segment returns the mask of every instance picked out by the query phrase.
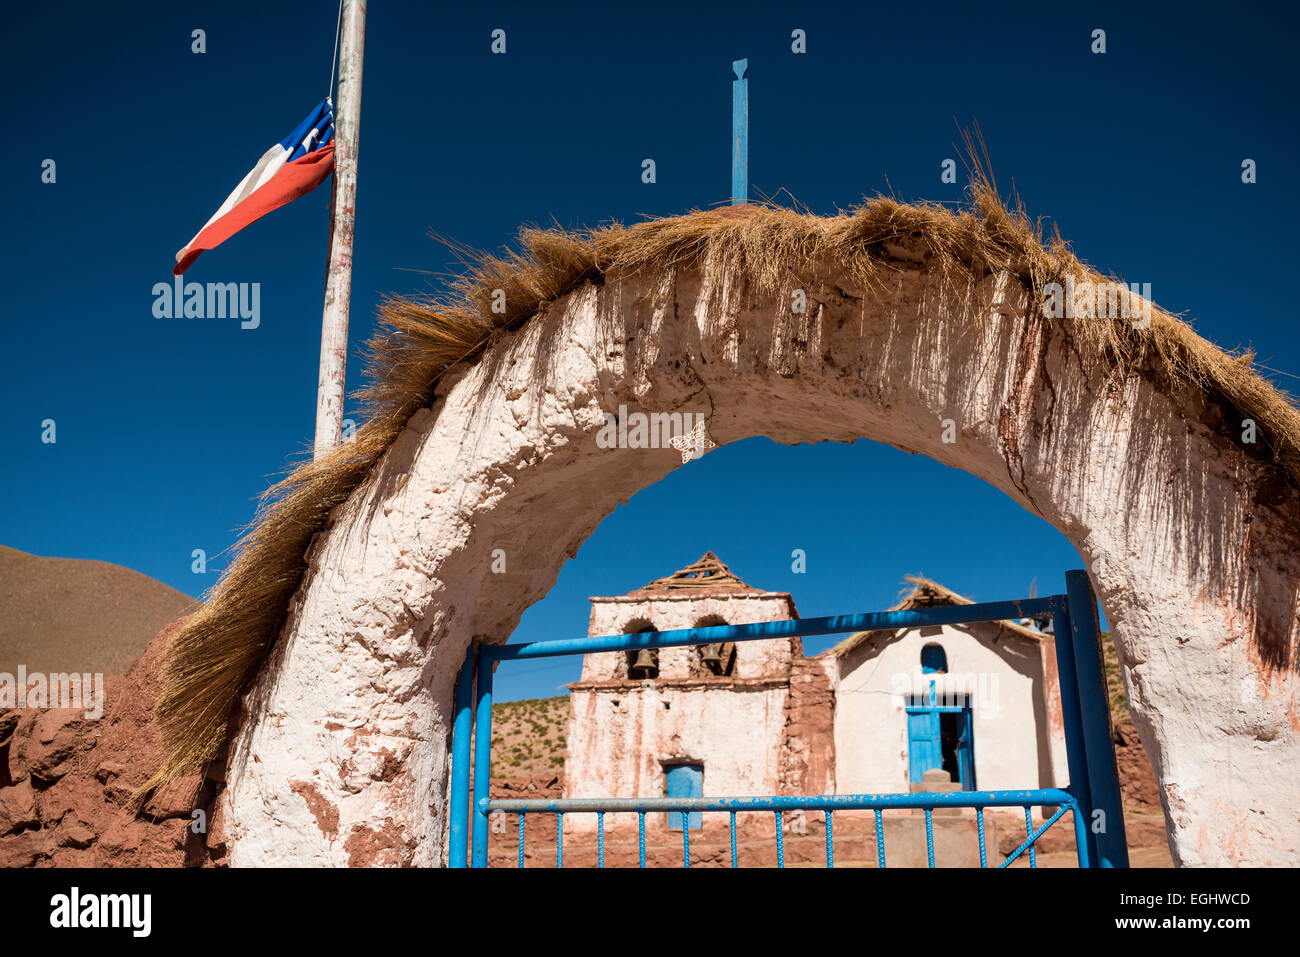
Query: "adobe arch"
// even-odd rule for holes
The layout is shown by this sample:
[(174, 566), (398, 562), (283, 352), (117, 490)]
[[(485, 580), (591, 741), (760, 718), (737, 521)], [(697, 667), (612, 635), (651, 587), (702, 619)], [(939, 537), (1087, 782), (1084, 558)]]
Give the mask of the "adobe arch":
[[(615, 269), (562, 295), (525, 324), (496, 336), (477, 360), (452, 370), (318, 537), (283, 633), (248, 694), (230, 762), (225, 806), (232, 864), (438, 864), (444, 861), (446, 782), (454, 678), (474, 635), (504, 642), (527, 607), (547, 593), (565, 562), (615, 506), (683, 464), (673, 449), (602, 448), (595, 439), (609, 411), (706, 412), (711, 439), (721, 445), (759, 434), (786, 443), (872, 439), (977, 475), (1061, 530), (1086, 558), (1122, 656), (1134, 719), (1161, 784), (1173, 854), (1180, 864), (1278, 864), (1300, 860), (1294, 768), (1300, 767), (1293, 661), (1300, 562), (1297, 497), (1275, 466), (1243, 451), (1219, 408), (1202, 388), (1139, 369), (1118, 376), (1081, 350), (1066, 326), (1045, 319), (1022, 284), (996, 274), (966, 285), (948, 282), (921, 257), (900, 256), (884, 291), (862, 288), (828, 262), (793, 265), (773, 292), (749, 282), (727, 258), (711, 255), (654, 269)], [(865, 480), (860, 501), (846, 504), (845, 523), (876, 508)], [(809, 310), (791, 313), (791, 288), (806, 290)], [(505, 549), (507, 572), (491, 574), (493, 549)]]

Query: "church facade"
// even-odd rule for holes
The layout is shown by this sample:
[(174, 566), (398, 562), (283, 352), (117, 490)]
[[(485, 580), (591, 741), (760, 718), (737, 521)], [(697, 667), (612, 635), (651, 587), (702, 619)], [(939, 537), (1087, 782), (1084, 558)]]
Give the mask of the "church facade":
[[(945, 789), (986, 790), (1059, 786), (1067, 781), (1064, 740), (1052, 634), (1028, 620), (858, 633), (816, 655), (806, 655), (799, 637), (586, 655), (580, 680), (571, 685), (564, 782), (564, 797), (744, 796), (891, 793), (926, 789), (938, 769), (948, 773)], [(794, 619), (798, 615), (792, 595), (748, 586), (711, 552), (689, 567), (621, 596), (591, 598), (590, 636)], [(917, 578), (897, 609), (969, 602), (937, 583)], [(595, 823), (573, 815), (575, 831)], [(680, 821), (659, 820), (652, 826), (680, 828)]]

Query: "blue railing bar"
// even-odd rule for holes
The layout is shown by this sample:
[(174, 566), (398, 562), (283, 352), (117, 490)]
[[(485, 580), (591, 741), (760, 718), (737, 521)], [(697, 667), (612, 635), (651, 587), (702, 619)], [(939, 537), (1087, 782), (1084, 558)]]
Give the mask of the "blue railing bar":
[(526, 815), (522, 814), (518, 814), (518, 867), (522, 869), (525, 865), (525, 823)]
[(834, 868), (833, 857), (832, 818), (833, 812), (828, 810), (824, 812), (825, 826), (826, 852), (826, 860), (828, 868)]
[(646, 867), (646, 838), (645, 813), (641, 812), (638, 819), (639, 835), (639, 865), (642, 869)]
[(1108, 691), (1106, 687), (1098, 626), (1097, 603), (1086, 571), (1073, 570), (1065, 572), (1081, 711), (1089, 777), (1090, 816), (1100, 810), (1104, 815), (1103, 826), (1094, 838), (1098, 865), (1102, 867), (1129, 867), (1127, 843), (1110, 716)]
[(883, 813), (881, 809), (876, 809), (874, 814), (878, 860), (878, 866), (882, 869), (886, 867), (886, 860), (884, 842)]
[(730, 832), (731, 854), (731, 864), (732, 868), (738, 867), (737, 860), (736, 816), (736, 812), (732, 811), (730, 814)]
[(724, 626), (540, 641), (479, 647), (480, 671), (485, 670), (491, 662), (639, 649), (700, 645), (722, 641), (730, 642), (788, 637), (799, 637), (1017, 619), (1054, 613), (1065, 605), (1065, 595), (1009, 601), (879, 612)]
[(783, 818), (781, 810), (775, 810), (774, 812), (776, 831), (776, 837), (778, 864), (778, 868), (784, 868)]
[[(1027, 849), (1032, 850), (1035, 843), (1053, 824), (1069, 810), (1074, 811), (1076, 820), (1080, 817), (1077, 807), (1070, 805), (1061, 805), (1057, 810), (1037, 831), (1029, 835), (1026, 841), (1018, 847), (1000, 864), (998, 868), (1006, 868), (1012, 863)], [(1085, 861), (1082, 866), (1087, 866)], [(1031, 861), (1031, 866), (1035, 866)]]
[(604, 868), (604, 812), (597, 812), (598, 836), (598, 867)]
[(514, 813), (599, 812), (742, 811), (880, 809), (1015, 807), (1064, 804), (1075, 805), (1075, 799), (1069, 792), (1058, 788), (1026, 790), (801, 796), (630, 798), (516, 799), (483, 799), (478, 803), (482, 812), (501, 810)]
[(986, 837), (985, 833), (984, 808), (977, 808), (977, 822), (979, 843), (980, 861), (981, 868), (987, 868)]
[(1088, 845), (1088, 830), (1085, 815), (1081, 812), (1082, 805), (1076, 801), (1072, 809), (1079, 868), (1088, 868), (1092, 866), (1090, 852)]
[(556, 813), (556, 827), (557, 831), (556, 848), (556, 860), (557, 868), (563, 868), (563, 812)]
[[(1024, 810), (1026, 838), (1032, 841), (1032, 821), (1031, 808), (1027, 806)], [(1030, 843), (1029, 849), (1030, 867), (1036, 869), (1036, 848), (1033, 843)]]
[(681, 820), (683, 839), (683, 867), (689, 869), (690, 865), (689, 821), (687, 812), (681, 812)]
[(485, 803), (488, 799), (490, 779), (491, 722), (493, 671), (490, 662), (485, 663), (483, 653), (488, 646), (478, 645), (476, 651), (477, 662), (475, 668), (476, 683), (475, 702), (473, 788), (475, 805), (478, 811), (473, 817), (472, 838), (473, 867), (483, 868), (487, 866), (488, 846), (488, 809)]
[(462, 868), (469, 866), (469, 833), (467, 822), (470, 813), (469, 800), (472, 724), (472, 702), (474, 667), (474, 648), (472, 642), (457, 678), (455, 693), (455, 713), (452, 742), (452, 776), (450, 792), (449, 849), (449, 867)]
[(935, 867), (933, 831), (933, 823), (932, 818), (933, 810), (926, 807), (925, 812), (928, 867), (932, 869)]
[[(1058, 669), (1058, 684), (1061, 701), (1070, 791), (1077, 799), (1082, 816), (1087, 817), (1092, 804), (1088, 776), (1088, 767), (1078, 687), (1070, 611), (1066, 605), (1053, 614), (1053, 631)], [(1085, 833), (1085, 840), (1078, 845), (1081, 851), (1080, 866), (1085, 866), (1084, 859), (1095, 859), (1095, 838), (1089, 833)]]

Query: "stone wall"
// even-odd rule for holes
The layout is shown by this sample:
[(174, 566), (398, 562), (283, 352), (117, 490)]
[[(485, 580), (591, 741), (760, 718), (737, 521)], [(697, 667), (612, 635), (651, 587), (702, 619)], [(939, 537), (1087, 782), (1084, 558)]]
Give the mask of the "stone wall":
[[(704, 794), (736, 796), (776, 794), (781, 771), (781, 758), (775, 746), (786, 724), (787, 682), (783, 678), (700, 681), (681, 685), (652, 683), (617, 690), (576, 686), (571, 692), (572, 715), (567, 736), (565, 797), (584, 798), (666, 795), (666, 768), (677, 763), (702, 764)], [(577, 831), (594, 829), (595, 821), (591, 815), (573, 815), (564, 825)], [(607, 815), (610, 825), (635, 824), (635, 815)]]
[[(704, 767), (704, 794), (759, 795), (777, 793), (783, 772), (782, 757), (775, 746), (787, 722), (786, 703), (792, 661), (802, 658), (799, 640), (737, 641), (731, 675), (702, 675), (691, 665), (698, 651), (690, 646), (658, 649), (658, 679), (628, 680), (624, 652), (584, 655), (581, 680), (571, 686), (571, 713), (566, 736), (565, 797), (664, 796), (666, 767), (674, 763), (698, 763)], [(719, 590), (651, 596), (593, 598), (588, 635), (618, 634), (648, 628), (661, 631), (697, 627), (701, 622), (739, 624), (788, 619), (795, 613), (789, 594)], [(573, 815), (564, 825), (576, 833), (592, 831), (597, 824), (591, 815)], [(607, 815), (611, 828), (635, 824), (635, 815)], [(651, 827), (662, 827), (661, 815), (654, 816)]]
[(137, 815), (125, 806), (133, 792), (148, 779), (158, 762), (160, 737), (152, 721), (152, 707), (158, 691), (157, 668), (164, 643), (181, 622), (174, 623), (157, 635), (126, 675), (106, 678), (106, 704), (103, 717), (91, 721), (76, 709), (28, 709), (0, 711), (0, 866), (104, 867), (109, 866), (156, 867), (224, 865), (227, 853), (219, 796), (223, 786), (224, 762), (218, 762), (202, 777), (194, 774), (158, 795)]
[(825, 659), (799, 656), (793, 660), (789, 680), (789, 690), (785, 705), (785, 721), (780, 744), (781, 764), (778, 794), (793, 795), (827, 794), (835, 792), (835, 760), (834, 735), (835, 692)]

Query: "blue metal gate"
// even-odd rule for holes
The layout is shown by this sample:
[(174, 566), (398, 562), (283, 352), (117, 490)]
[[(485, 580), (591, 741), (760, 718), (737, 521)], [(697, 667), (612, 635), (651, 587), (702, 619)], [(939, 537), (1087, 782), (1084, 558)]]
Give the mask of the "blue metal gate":
[[(924, 810), (929, 867), (935, 867), (932, 811), (942, 808), (975, 809), (981, 867), (988, 866), (984, 812), (988, 808), (1023, 807), (1026, 839), (997, 866), (1006, 867), (1026, 854), (1036, 867), (1035, 842), (1066, 813), (1071, 814), (1079, 867), (1128, 867), (1127, 847), (1100, 645), (1096, 602), (1085, 571), (1066, 572), (1066, 594), (1019, 600), (714, 627), (502, 645), (479, 644), (471, 648), (457, 682), (453, 733), (449, 839), (449, 866), (487, 867), (489, 816), (493, 811), (518, 814), (519, 867), (524, 863), (525, 820), (529, 814), (554, 815), (557, 824), (556, 863), (563, 866), (563, 815), (576, 813), (596, 815), (598, 866), (604, 866), (604, 814), (635, 811), (639, 822), (640, 864), (646, 866), (645, 823), (647, 813), (679, 814), (684, 866), (690, 867), (690, 834), (703, 813), (729, 813), (732, 867), (736, 866), (736, 813), (757, 811), (773, 813), (778, 866), (784, 866), (783, 813), (800, 810), (824, 812), (827, 867), (833, 867), (833, 815), (837, 810), (873, 810), (878, 866), (887, 867), (882, 814), (892, 809)], [(594, 653), (974, 623), (1051, 615), (1053, 622), (1069, 779), (1067, 787), (1026, 790), (756, 797), (691, 797), (536, 800), (493, 800), (489, 797), (492, 685), (497, 662)], [(1056, 808), (1037, 829), (1032, 825), (1032, 807)], [(474, 795), (470, 796), (471, 766)]]

